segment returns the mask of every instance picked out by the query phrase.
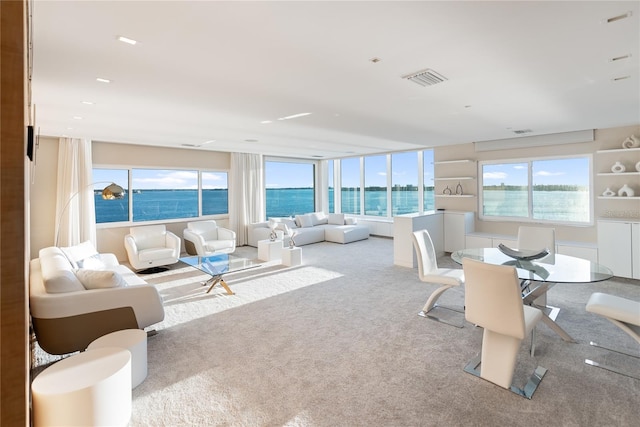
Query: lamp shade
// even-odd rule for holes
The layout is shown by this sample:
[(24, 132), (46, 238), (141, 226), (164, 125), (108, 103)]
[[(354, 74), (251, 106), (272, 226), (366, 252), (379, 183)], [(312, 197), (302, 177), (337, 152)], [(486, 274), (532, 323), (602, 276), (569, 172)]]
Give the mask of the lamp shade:
[(120, 199), (124, 198), (124, 189), (120, 186), (114, 183), (112, 183), (106, 187), (102, 191), (102, 199), (109, 200)]

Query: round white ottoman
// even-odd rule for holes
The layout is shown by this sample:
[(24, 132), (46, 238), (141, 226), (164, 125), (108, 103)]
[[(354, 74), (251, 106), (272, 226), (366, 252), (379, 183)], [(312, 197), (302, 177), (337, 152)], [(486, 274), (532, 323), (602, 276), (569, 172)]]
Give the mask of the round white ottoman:
[(128, 351), (118, 348), (101, 348), (74, 355), (55, 363), (36, 376), (31, 385), (32, 391), (33, 419), (34, 426), (126, 426), (130, 420), (132, 408), (131, 377), (131, 357)]
[(145, 331), (138, 329), (129, 329), (125, 330), (121, 330), (110, 333), (99, 338), (90, 343), (86, 350), (99, 348), (114, 347), (122, 348), (128, 350), (131, 354), (132, 359), (131, 364), (131, 387), (134, 388), (144, 381), (147, 376), (147, 335)]

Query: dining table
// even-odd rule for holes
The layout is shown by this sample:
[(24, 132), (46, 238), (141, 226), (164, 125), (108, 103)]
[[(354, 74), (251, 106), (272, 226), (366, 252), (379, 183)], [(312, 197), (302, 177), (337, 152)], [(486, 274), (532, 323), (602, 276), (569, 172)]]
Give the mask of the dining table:
[[(541, 320), (565, 341), (570, 342), (576, 342), (556, 321), (560, 308), (546, 305), (546, 293), (557, 283), (589, 283), (607, 280), (613, 276), (613, 272), (607, 267), (590, 260), (562, 254), (552, 253), (538, 259), (518, 259), (507, 255), (497, 248), (469, 248), (452, 252), (451, 258), (461, 265), (464, 258), (470, 258), (494, 265), (510, 265), (516, 268), (518, 278), (522, 281), (529, 281), (523, 291), (523, 303), (541, 309), (543, 316)], [(539, 305), (541, 300), (545, 301), (545, 306)]]

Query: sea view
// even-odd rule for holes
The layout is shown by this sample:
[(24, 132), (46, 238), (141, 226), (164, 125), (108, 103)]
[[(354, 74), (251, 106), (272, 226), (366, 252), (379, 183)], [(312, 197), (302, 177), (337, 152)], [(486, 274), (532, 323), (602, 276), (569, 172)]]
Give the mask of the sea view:
[[(192, 218), (198, 216), (197, 190), (133, 190), (133, 222), (137, 222), (181, 218)], [(534, 218), (562, 221), (572, 221), (585, 222), (589, 220), (588, 201), (589, 195), (588, 191), (561, 191), (533, 191), (535, 201)], [(284, 217), (315, 211), (313, 188), (288, 188), (286, 189), (267, 189), (266, 206), (266, 217)], [(485, 216), (527, 217), (527, 191), (494, 190), (484, 192), (483, 211)], [(103, 200), (98, 193), (95, 199), (97, 223), (124, 222), (128, 221), (128, 206), (130, 194), (119, 200)], [(226, 189), (202, 190), (202, 215), (228, 214), (228, 193)], [(418, 191), (393, 191), (392, 196), (392, 216), (410, 213), (418, 211)], [(386, 207), (387, 191), (365, 191), (364, 215), (387, 216)], [(360, 195), (359, 189), (344, 189), (342, 196), (342, 213), (359, 213)], [(430, 189), (425, 192), (425, 211), (434, 209), (434, 191)], [(334, 212), (333, 188), (329, 195), (329, 211)]]

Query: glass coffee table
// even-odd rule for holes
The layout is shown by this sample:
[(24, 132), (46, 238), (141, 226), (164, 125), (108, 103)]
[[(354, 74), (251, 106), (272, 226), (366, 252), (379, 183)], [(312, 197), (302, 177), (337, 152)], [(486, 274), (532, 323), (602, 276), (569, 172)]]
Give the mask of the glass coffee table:
[(212, 275), (210, 279), (203, 283), (203, 286), (209, 286), (207, 293), (211, 291), (216, 284), (220, 283), (229, 295), (234, 295), (227, 283), (223, 280), (223, 275), (229, 273), (236, 272), (260, 266), (260, 262), (228, 254), (221, 254), (202, 257), (200, 256), (191, 256), (179, 258), (180, 261), (189, 265), (205, 273)]

